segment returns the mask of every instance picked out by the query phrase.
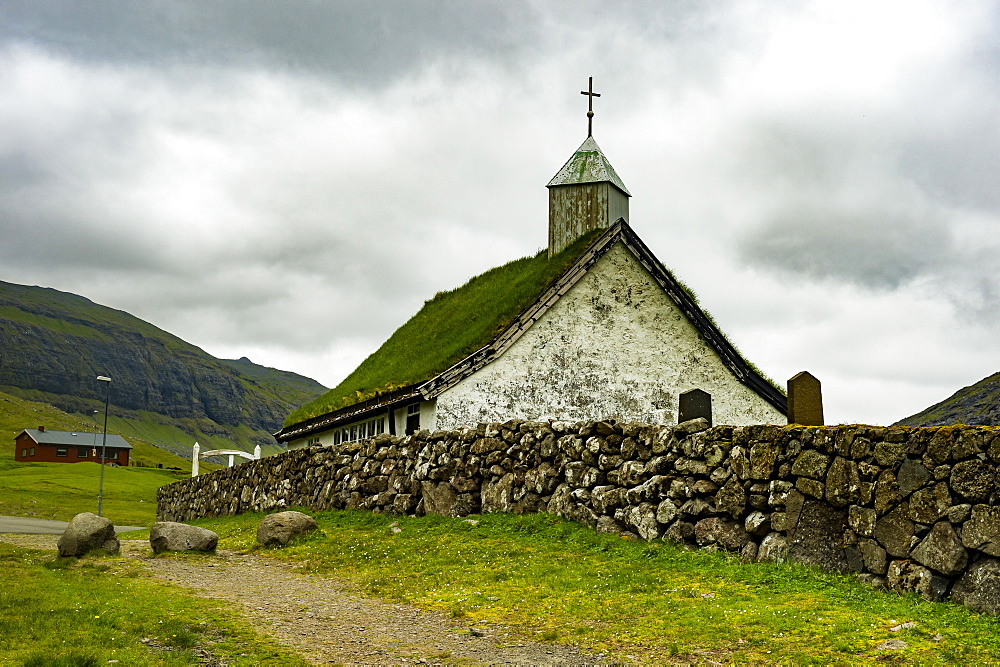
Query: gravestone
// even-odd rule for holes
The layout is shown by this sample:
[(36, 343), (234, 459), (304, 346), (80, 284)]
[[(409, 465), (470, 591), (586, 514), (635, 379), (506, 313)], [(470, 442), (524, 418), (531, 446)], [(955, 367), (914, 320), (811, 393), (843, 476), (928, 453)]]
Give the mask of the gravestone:
[(821, 386), (820, 381), (808, 372), (804, 370), (787, 381), (787, 419), (789, 424), (796, 424), (808, 426), (824, 426)]
[(712, 426), (712, 418), (711, 395), (700, 389), (694, 389), (680, 394), (679, 401), (679, 410), (678, 423), (683, 423), (690, 420), (698, 418), (703, 418), (707, 420), (709, 426)]

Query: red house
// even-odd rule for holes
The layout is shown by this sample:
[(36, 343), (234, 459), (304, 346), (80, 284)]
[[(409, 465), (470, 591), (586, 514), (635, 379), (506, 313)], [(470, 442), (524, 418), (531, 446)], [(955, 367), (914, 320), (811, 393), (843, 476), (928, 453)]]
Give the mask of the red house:
[[(67, 463), (88, 461), (100, 462), (104, 435), (100, 433), (80, 432), (48, 431), (43, 425), (36, 429), (27, 429), (15, 436), (15, 461), (34, 462), (63, 462)], [(119, 435), (108, 434), (104, 459), (105, 463), (127, 467), (132, 446)]]

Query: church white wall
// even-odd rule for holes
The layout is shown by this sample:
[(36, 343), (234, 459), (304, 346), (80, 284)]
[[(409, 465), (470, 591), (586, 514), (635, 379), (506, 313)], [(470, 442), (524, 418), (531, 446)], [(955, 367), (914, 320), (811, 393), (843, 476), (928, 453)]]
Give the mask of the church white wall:
[(654, 423), (677, 423), (678, 395), (696, 387), (712, 394), (714, 424), (736, 425), (770, 423), (785, 424), (785, 416), (735, 378), (693, 326), (627, 249), (619, 242), (579, 282), (498, 359), (437, 397), (435, 428), (452, 429), (477, 423), (515, 419), (597, 420), (607, 418)]

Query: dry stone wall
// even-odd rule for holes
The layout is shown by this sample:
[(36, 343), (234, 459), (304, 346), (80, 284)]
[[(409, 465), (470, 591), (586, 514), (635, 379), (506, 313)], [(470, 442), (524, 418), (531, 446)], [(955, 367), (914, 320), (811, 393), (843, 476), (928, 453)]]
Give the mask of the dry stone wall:
[(458, 516), (484, 512), (550, 512), (606, 532), (629, 533), (646, 540), (669, 539), (699, 547), (739, 552), (747, 560), (796, 560), (829, 569), (856, 572), (874, 586), (916, 592), (933, 601), (948, 597), (981, 611), (1000, 614), (1000, 498), (995, 471), (1000, 458), (1000, 429), (988, 427), (903, 428), (899, 427), (709, 426), (703, 418), (672, 426), (606, 422), (510, 422), (396, 438), (385, 435), (359, 443), (298, 449), (161, 487), (158, 496), (159, 521), (173, 521), (297, 506), (318, 510), (351, 508), (399, 514), (438, 514)]

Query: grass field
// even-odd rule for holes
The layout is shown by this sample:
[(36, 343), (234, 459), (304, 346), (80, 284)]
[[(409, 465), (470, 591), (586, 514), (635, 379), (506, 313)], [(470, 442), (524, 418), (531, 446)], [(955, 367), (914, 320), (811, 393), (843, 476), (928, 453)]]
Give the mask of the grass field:
[[(51, 405), (26, 400), (0, 393), (0, 440), (5, 444), (0, 451), (0, 514), (62, 520), (69, 520), (79, 512), (96, 512), (101, 468), (92, 462), (71, 463), (23, 463), (14, 461), (14, 437), (24, 429), (43, 425), (53, 430), (64, 430), (85, 433), (94, 431), (94, 423), (59, 410)], [(148, 526), (155, 521), (157, 487), (190, 475), (191, 462), (125, 433), (125, 437), (133, 447), (130, 459), (149, 465), (162, 464), (164, 469), (132, 467), (126, 468), (105, 467), (103, 509), (102, 513), (118, 525)], [(209, 463), (202, 463), (203, 470), (209, 471), (220, 467)]]
[[(93, 463), (18, 463), (6, 458), (0, 460), (0, 515), (21, 516), (68, 521), (81, 512), (97, 512), (100, 467)], [(102, 514), (118, 525), (149, 526), (156, 520), (156, 492), (158, 487), (189, 475), (191, 473), (147, 468), (120, 468), (105, 466), (104, 473)]]
[[(483, 515), (466, 520), (441, 517), (397, 517), (359, 512), (323, 512), (315, 514), (322, 530), (288, 548), (270, 551), (278, 558), (306, 565), (309, 571), (350, 579), (365, 594), (444, 611), (469, 626), (496, 622), (530, 639), (578, 643), (589, 650), (606, 650), (619, 659), (649, 663), (706, 661), (797, 664), (890, 662), (919, 663), (975, 663), (1000, 661), (1000, 621), (951, 603), (929, 603), (917, 597), (874, 591), (849, 576), (827, 573), (796, 564), (742, 564), (731, 554), (687, 550), (673, 543), (631, 541), (596, 532), (550, 515)], [(251, 549), (260, 514), (196, 522), (220, 533), (224, 547)], [(905, 641), (907, 649), (879, 649), (878, 644), (893, 639)], [(895, 631), (890, 628), (910, 622), (916, 626)]]
[(113, 557), (88, 557), (81, 560), (60, 558), (0, 543), (0, 567), (5, 583), (0, 589), (0, 664), (34, 667), (94, 667), (111, 663), (131, 666), (204, 664), (191, 649), (209, 651), (217, 659), (231, 665), (307, 665), (305, 661), (272, 640), (255, 634), (249, 623), (220, 602), (196, 598), (172, 586), (156, 582), (143, 572), (140, 563)]
[[(254, 541), (262, 513), (193, 522), (220, 533), (220, 548), (258, 551), (301, 566), (303, 573), (332, 575), (349, 582), (358, 593), (443, 612), (455, 620), (457, 630), (491, 624), (505, 627), (516, 638), (578, 644), (586, 651), (603, 651), (616, 661), (647, 664), (724, 662), (777, 664), (882, 663), (972, 664), (1000, 661), (1000, 619), (977, 614), (961, 606), (871, 590), (850, 577), (793, 564), (742, 564), (731, 554), (687, 550), (673, 543), (624, 540), (548, 515), (519, 516), (496, 514), (458, 519), (442, 517), (397, 517), (359, 512), (316, 512), (320, 530), (283, 549), (261, 549)], [(9, 584), (0, 589), (0, 664), (53, 664), (189, 664), (191, 648), (206, 649), (237, 664), (302, 664), (267, 640), (255, 637), (246, 623), (215, 602), (194, 599), (176, 588), (149, 580), (136, 562), (112, 557), (62, 559), (0, 544), (0, 565)], [(204, 564), (205, 555), (169, 555)], [(39, 656), (61, 656), (78, 661), (44, 662)], [(880, 648), (887, 640), (902, 640), (904, 648)], [(155, 652), (138, 644), (151, 637)], [(55, 628), (72, 628), (53, 639)]]

